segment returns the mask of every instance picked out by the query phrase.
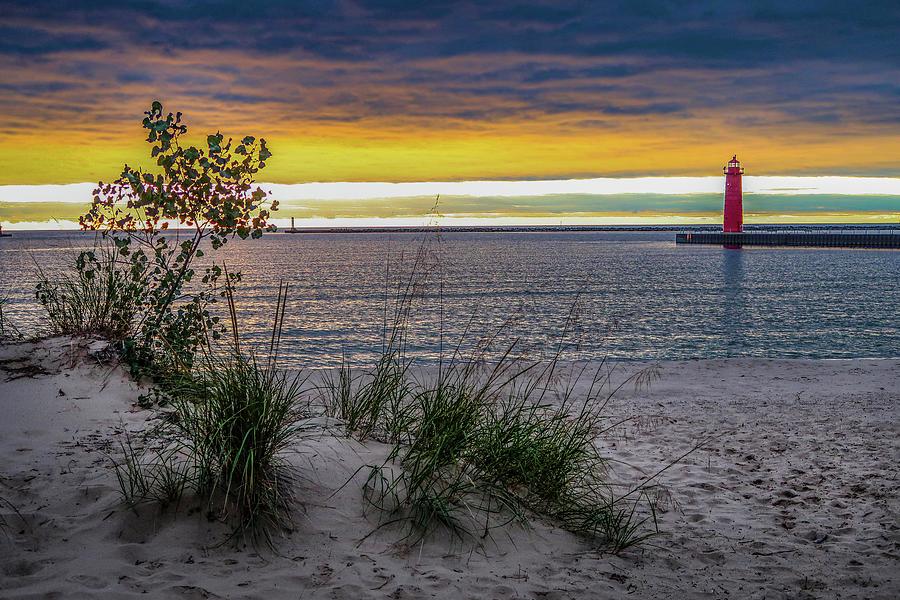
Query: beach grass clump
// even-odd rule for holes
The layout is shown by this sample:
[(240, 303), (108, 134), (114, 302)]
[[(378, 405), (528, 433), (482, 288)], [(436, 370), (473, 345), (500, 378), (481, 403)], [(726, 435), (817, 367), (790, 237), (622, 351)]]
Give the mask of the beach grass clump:
[(241, 527), (278, 524), (290, 505), (290, 470), (282, 457), (303, 430), (307, 414), (301, 401), (303, 378), (292, 376), (262, 364), (252, 355), (214, 359), (197, 375), (192, 385), (175, 394), (173, 404), (176, 415), (174, 426), (195, 465), (198, 489), (211, 499), (221, 498), (219, 512), (223, 517), (235, 519)]
[(328, 372), (323, 379), (327, 414), (341, 419), (347, 432), (362, 440), (373, 436), (386, 441), (396, 441), (408, 428), (408, 413), (405, 409), (405, 402), (411, 391), (408, 374), (410, 363), (398, 350), (381, 353), (373, 368), (363, 376), (355, 377), (351, 362), (344, 357), (336, 372)]
[(426, 532), (435, 525), (440, 525), (462, 537), (476, 525), (470, 519), (475, 513), (476, 504), (480, 506), (485, 483), (474, 476), (472, 466), (466, 459), (481, 411), (483, 399), (477, 386), (466, 386), (465, 381), (449, 375), (437, 379), (434, 386), (419, 390), (414, 395), (407, 434), (396, 440), (391, 456), (403, 469), (392, 484), (390, 498), (395, 504), (393, 511), (396, 516), (405, 511), (414, 531)]
[(305, 377), (279, 370), (277, 362), (287, 296), (287, 286), (280, 286), (268, 356), (263, 361), (254, 351), (241, 350), (238, 320), (231, 285), (226, 288), (226, 298), (231, 319), (233, 345), (225, 351), (215, 352), (212, 345), (188, 376), (173, 381), (167, 392), (169, 403), (163, 424), (150, 432), (148, 446), (157, 446), (153, 452), (136, 453), (130, 444), (123, 446), (124, 460), (115, 465), (123, 497), (128, 504), (154, 500), (163, 505), (178, 503), (188, 490), (206, 502), (209, 513), (235, 526), (235, 532), (267, 535), (275, 528), (285, 526), (294, 500), (292, 492), (294, 473), (285, 456), (307, 427), (310, 413), (305, 397)]
[(593, 409), (586, 399), (579, 408), (572, 406), (571, 390), (567, 390), (564, 398), (557, 405), (534, 394), (543, 395), (534, 382), (528, 381), (517, 389), (513, 389), (485, 411), (474, 444), (474, 457), (480, 468), (511, 487), (526, 489), (532, 505), (554, 505), (574, 485), (604, 473), (604, 462), (594, 442), (604, 414)]
[(412, 361), (407, 348), (410, 317), (417, 302), (423, 299), (425, 289), (434, 269), (430, 262), (428, 241), (423, 240), (405, 276), (400, 276), (391, 296), (386, 285), (381, 347), (371, 368), (359, 374), (345, 354), (336, 372), (327, 372), (320, 387), (327, 415), (343, 420), (346, 432), (360, 439), (372, 437), (381, 441), (396, 443), (403, 437), (408, 437), (409, 429), (413, 424), (409, 399), (413, 394), (410, 372)]
[(163, 508), (173, 505), (178, 506), (191, 481), (191, 464), (177, 443), (159, 446), (158, 430), (152, 430), (145, 440), (157, 448), (139, 450), (135, 448), (134, 442), (130, 434), (126, 434), (125, 440), (120, 444), (122, 455), (121, 461), (114, 461), (115, 472), (121, 495), (127, 505), (132, 506), (151, 501), (159, 503)]
[(89, 250), (83, 251), (76, 258), (74, 270), (52, 273), (40, 271), (35, 295), (46, 312), (51, 333), (55, 335), (97, 335), (106, 337), (111, 340), (125, 340), (133, 335), (136, 316), (140, 310), (146, 289), (142, 273), (122, 264), (113, 246), (101, 244)]
[(145, 502), (156, 502), (164, 506), (180, 503), (186, 491), (206, 501), (209, 512), (224, 521), (234, 524), (236, 531), (266, 532), (285, 523), (293, 502), (292, 492), (293, 474), (284, 456), (305, 429), (309, 414), (304, 403), (303, 378), (296, 374), (292, 376), (261, 362), (252, 354), (234, 354), (222, 357), (210, 357), (191, 379), (170, 392), (170, 404), (162, 425), (149, 432), (146, 445), (158, 448), (141, 452), (135, 450), (130, 441), (123, 445), (123, 459), (115, 464), (120, 490), (126, 503), (133, 505)]
[[(383, 463), (365, 466), (364, 497), (368, 507), (379, 515), (379, 527), (404, 523), (408, 526), (405, 538), (421, 538), (440, 528), (459, 538), (481, 540), (514, 521), (526, 525), (533, 516), (548, 519), (613, 551), (620, 551), (655, 534), (655, 515), (643, 507), (645, 481), (628, 493), (617, 495), (609, 479), (608, 465), (598, 445), (603, 432), (609, 429), (605, 406), (620, 387), (612, 387), (609, 364), (600, 364), (588, 379), (584, 368), (563, 369), (560, 362), (565, 333), (550, 360), (529, 361), (516, 356), (516, 341), (489, 357), (508, 324), (473, 345), (470, 354), (464, 355), (465, 335), (448, 355), (441, 354), (436, 370), (413, 371), (413, 357), (407, 352), (412, 311), (438, 267), (431, 266), (427, 246), (423, 242), (408, 275), (396, 287), (391, 307), (387, 293), (381, 349), (369, 370), (360, 372), (345, 356), (339, 368), (325, 377), (323, 387), (327, 412), (343, 421), (348, 434), (364, 439), (370, 437), (391, 445)], [(570, 312), (563, 332), (567, 332), (573, 317)]]

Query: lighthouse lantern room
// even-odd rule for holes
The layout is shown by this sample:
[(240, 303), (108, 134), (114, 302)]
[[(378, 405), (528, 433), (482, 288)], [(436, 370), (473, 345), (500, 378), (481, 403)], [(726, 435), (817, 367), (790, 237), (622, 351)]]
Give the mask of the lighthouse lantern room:
[(739, 233), (743, 231), (742, 190), (742, 176), (744, 170), (741, 164), (737, 159), (735, 155), (727, 164), (723, 170), (726, 176), (725, 183), (724, 208), (723, 231), (727, 233)]

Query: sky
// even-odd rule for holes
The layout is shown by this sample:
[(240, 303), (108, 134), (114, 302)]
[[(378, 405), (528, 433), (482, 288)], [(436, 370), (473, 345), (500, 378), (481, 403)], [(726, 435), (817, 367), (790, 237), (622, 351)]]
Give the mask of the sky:
[[(708, 2), (637, 0), (579, 2), (315, 1), (0, 0), (0, 222), (9, 226), (70, 226), (89, 197), (76, 185), (115, 178), (123, 164), (150, 165), (139, 121), (152, 99), (184, 114), (192, 133), (265, 136), (274, 154), (261, 178), (284, 203), (283, 218), (294, 216), (314, 224), (418, 223), (441, 195), (439, 213), (461, 222), (714, 222), (721, 208), (722, 165), (736, 152), (759, 185), (746, 196), (747, 222), (895, 222), (900, 220), (900, 2), (890, 1), (772, 1)], [(347, 187), (347, 182), (421, 183), (421, 188)], [(511, 194), (499, 194), (486, 182), (524, 182)], [(772, 177), (802, 177), (790, 191), (768, 183)], [(661, 178), (651, 190), (639, 182), (647, 177)], [(686, 188), (673, 178), (694, 178)]]

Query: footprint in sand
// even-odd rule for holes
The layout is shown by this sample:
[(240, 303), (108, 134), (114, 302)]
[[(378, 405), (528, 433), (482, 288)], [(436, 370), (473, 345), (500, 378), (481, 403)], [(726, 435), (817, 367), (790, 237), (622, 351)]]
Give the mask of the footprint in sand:
[(3, 575), (7, 577), (27, 577), (33, 575), (43, 569), (44, 565), (36, 561), (29, 561), (22, 559), (17, 559), (3, 565), (2, 570)]
[(74, 575), (66, 579), (66, 582), (75, 583), (92, 590), (99, 590), (107, 587), (107, 582), (100, 578), (87, 575)]

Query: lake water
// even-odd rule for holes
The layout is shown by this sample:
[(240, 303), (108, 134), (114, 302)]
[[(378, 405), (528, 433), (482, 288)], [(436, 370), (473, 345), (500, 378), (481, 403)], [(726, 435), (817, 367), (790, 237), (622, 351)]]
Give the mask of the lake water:
[[(244, 280), (237, 290), (243, 334), (249, 339), (266, 339), (280, 279), (290, 283), (281, 363), (297, 367), (333, 365), (343, 353), (364, 358), (381, 345), (386, 301), (389, 307), (398, 282), (407, 280), (415, 256), (424, 246), (426, 255), (417, 272), (429, 271), (429, 282), (417, 292), (410, 325), (410, 349), (425, 363), (446, 354), (461, 338), (466, 348), (503, 327), (494, 348), (517, 341), (517, 351), (533, 356), (551, 354), (563, 338), (566, 358), (667, 359), (726, 357), (900, 357), (900, 251), (883, 250), (676, 247), (672, 232), (562, 232), (554, 233), (442, 233), (270, 234), (259, 240), (229, 243), (221, 254), (231, 270), (243, 272)], [(0, 239), (0, 297), (8, 297), (7, 313), (29, 332), (41, 328), (41, 309), (33, 298), (37, 264), (50, 271), (72, 263), (78, 247), (93, 243), (92, 234), (18, 231), (13, 237)]]

